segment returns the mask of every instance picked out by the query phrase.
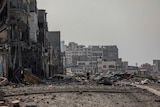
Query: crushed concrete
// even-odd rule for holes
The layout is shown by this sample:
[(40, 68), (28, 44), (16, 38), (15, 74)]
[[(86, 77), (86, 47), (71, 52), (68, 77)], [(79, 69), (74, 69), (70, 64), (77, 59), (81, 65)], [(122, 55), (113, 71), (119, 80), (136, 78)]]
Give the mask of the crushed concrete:
[[(27, 93), (24, 95), (12, 96), (8, 96), (4, 98), (10, 102), (11, 102), (15, 100), (21, 101), (20, 102), (21, 107), (23, 107), (31, 105), (39, 107), (47, 107), (45, 106), (52, 107), (64, 107), (62, 106), (69, 107), (159, 107), (159, 103), (160, 97), (147, 91), (147, 90), (137, 88), (133, 86), (114, 86), (94, 85), (82, 85), (70, 84), (66, 84), (58, 85), (51, 84), (47, 85), (39, 85), (23, 86), (19, 86), (15, 88), (10, 86), (6, 86), (2, 87), (2, 90), (6, 92), (5, 96), (6, 95), (22, 93)], [(55, 91), (61, 90), (64, 92), (52, 93), (46, 93), (44, 92)], [(37, 92), (35, 91), (43, 92), (40, 94), (28, 94), (31, 92)], [(73, 92), (67, 92), (66, 92), (63, 90), (69, 90)], [(74, 91), (74, 90), (80, 90), (75, 92)], [(94, 91), (89, 91), (91, 90), (96, 90)]]

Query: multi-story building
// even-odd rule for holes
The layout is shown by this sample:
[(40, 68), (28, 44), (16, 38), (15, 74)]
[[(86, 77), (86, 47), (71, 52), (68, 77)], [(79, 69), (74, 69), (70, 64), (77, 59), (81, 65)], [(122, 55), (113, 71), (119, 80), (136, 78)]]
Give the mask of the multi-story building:
[(22, 62), (23, 62), (22, 64), (23, 68), (29, 68), (31, 72), (35, 74), (39, 74), (40, 76), (41, 67), (42, 65), (40, 64), (41, 60), (41, 46), (38, 45), (37, 36), (39, 31), (38, 24), (38, 20), (37, 5), (37, 1), (35, 0), (28, 0), (29, 2), (29, 13), (28, 22), (29, 28), (29, 32), (28, 36), (30, 40), (29, 44), (29, 48), (24, 48), (22, 52), (23, 56), (22, 54)]
[(52, 49), (51, 54), (51, 61), (50, 65), (49, 76), (53, 76), (54, 74), (58, 74), (63, 73), (63, 62), (62, 58), (64, 58), (60, 55), (62, 55), (61, 52), (61, 48), (60, 35), (60, 31), (49, 31), (48, 33), (47, 31), (47, 36), (50, 47), (51, 51)]
[(89, 46), (88, 48), (90, 52), (90, 57), (94, 58), (96, 60), (97, 57), (103, 57), (103, 50), (101, 46)]
[(1, 59), (0, 64), (1, 68), (0, 75), (9, 78), (10, 80), (14, 80), (16, 81), (15, 77), (19, 77), (20, 76), (19, 69), (22, 67), (23, 63), (22, 56), (23, 56), (22, 52), (24, 48), (29, 48), (30, 46), (29, 27), (28, 23), (29, 13), (29, 1), (27, 0), (1, 0), (0, 5), (0, 61)]
[(107, 60), (100, 57), (100, 58), (97, 59), (97, 67), (99, 74), (101, 72), (105, 73), (115, 71), (115, 72), (119, 71), (120, 72), (125, 72), (126, 68), (128, 67), (128, 63), (127, 62), (123, 62), (121, 58), (120, 58), (117, 60)]
[(41, 75), (42, 73), (43, 77), (46, 77), (48, 74), (49, 70), (48, 61), (49, 63), (49, 58), (48, 53), (49, 55), (48, 51), (49, 53), (48, 48), (49, 50), (49, 44), (47, 38), (48, 26), (47, 19), (47, 15), (46, 10), (42, 9), (38, 9), (38, 21), (39, 33), (37, 37), (37, 40), (41, 47), (42, 54), (41, 58), (42, 66)]
[(111, 61), (114, 60), (118, 60), (118, 50), (117, 46), (113, 45), (114, 46), (102, 46), (103, 50), (103, 57), (104, 59), (111, 60)]
[(45, 46), (47, 42), (46, 43), (47, 39), (46, 37), (47, 35), (46, 34), (48, 30), (47, 16), (46, 10), (40, 9), (38, 9), (38, 20), (39, 34), (37, 38), (39, 43), (43, 44)]
[[(66, 67), (78, 67), (77, 69), (81, 70), (80, 69), (79, 67), (82, 67), (83, 69), (94, 72), (95, 73), (100, 71), (111, 70), (120, 70), (120, 67), (122, 71), (122, 65), (123, 65), (122, 61), (118, 58), (118, 50), (117, 46), (113, 45), (109, 46), (90, 46), (86, 47), (83, 45), (78, 45), (77, 43), (71, 42), (67, 47), (65, 51), (66, 59), (66, 65), (69, 65)], [(114, 65), (114, 69), (113, 66), (111, 69), (111, 65), (113, 65)], [(100, 61), (99, 58), (101, 58), (101, 62), (98, 61)], [(106, 65), (106, 69), (105, 67)], [(94, 62), (96, 63), (93, 63)]]
[(85, 56), (86, 54), (86, 50), (84, 45), (78, 45), (77, 43), (71, 42), (70, 42), (68, 46), (66, 46), (65, 52), (66, 62), (66, 66), (76, 66), (76, 62), (74, 61), (77, 61), (79, 55), (80, 56)]
[(77, 48), (78, 44), (74, 42), (70, 42), (68, 46), (68, 49), (66, 50), (75, 50)]
[(81, 68), (80, 70), (83, 72), (87, 72), (96, 73), (97, 71), (97, 61), (85, 60), (87, 61), (77, 61), (77, 67), (78, 69)]
[[(50, 46), (51, 46), (55, 48), (53, 49), (52, 47), (52, 53), (55, 53), (60, 51), (60, 39), (52, 39), (52, 43), (50, 40), (50, 45), (49, 44), (47, 38), (48, 27), (47, 20), (47, 15), (46, 11), (42, 9), (38, 10), (37, 7), (37, 0), (1, 0), (0, 3), (0, 76), (8, 77), (10, 81), (19, 82), (22, 75), (21, 74), (22, 69), (24, 68), (33, 73), (41, 77), (47, 77), (49, 74), (48, 69), (49, 71), (49, 66), (50, 61), (52, 61), (52, 63), (59, 63), (61, 59), (59, 57), (59, 53), (58, 56), (54, 55), (50, 55), (51, 51)], [(57, 44), (58, 41), (58, 49), (56, 49), (54, 43)], [(51, 56), (54, 60), (51, 60)]]

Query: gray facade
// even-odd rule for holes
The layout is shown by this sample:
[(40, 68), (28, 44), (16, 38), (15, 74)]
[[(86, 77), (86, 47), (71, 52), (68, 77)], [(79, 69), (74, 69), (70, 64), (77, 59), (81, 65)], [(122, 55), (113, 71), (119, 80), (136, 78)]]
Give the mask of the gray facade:
[(114, 60), (114, 61), (118, 60), (118, 50), (117, 46), (105, 46), (101, 47), (103, 48), (103, 59), (110, 60), (108, 61)]
[(38, 11), (38, 20), (39, 34), (37, 38), (39, 43), (40, 41), (40, 43), (45, 45), (45, 44), (47, 40), (46, 39), (46, 34), (48, 30), (47, 20), (47, 16), (45, 15), (47, 15), (46, 10), (41, 9), (39, 10)]
[(153, 60), (153, 71), (159, 73), (160, 73), (160, 60)]
[(1, 76), (4, 76), (11, 80), (16, 81), (16, 78), (14, 77), (18, 77), (21, 75), (19, 75), (20, 73), (18, 72), (21, 68), (23, 64), (23, 60), (22, 59), (23, 55), (22, 53), (23, 49), (28, 48), (30, 47), (29, 28), (28, 22), (29, 12), (29, 4), (28, 0), (1, 0), (0, 3), (0, 62)]
[(39, 31), (38, 30), (38, 21), (37, 6), (37, 1), (35, 0), (30, 0), (30, 5), (29, 3), (30, 11), (29, 23), (30, 31), (30, 37), (31, 41), (36, 42), (37, 42), (37, 35)]
[(30, 0), (30, 6), (29, 4), (30, 8), (30, 12), (36, 12), (36, 14), (38, 10), (37, 9), (37, 0)]
[(52, 55), (51, 54), (52, 58), (51, 61), (52, 59), (52, 64), (54, 69), (52, 74), (59, 73), (63, 73), (62, 67), (63, 69), (63, 63), (61, 55), (61, 48), (60, 35), (60, 31), (49, 31), (48, 33), (47, 31), (47, 36), (50, 47), (51, 49), (52, 47), (52, 53), (51, 51)]

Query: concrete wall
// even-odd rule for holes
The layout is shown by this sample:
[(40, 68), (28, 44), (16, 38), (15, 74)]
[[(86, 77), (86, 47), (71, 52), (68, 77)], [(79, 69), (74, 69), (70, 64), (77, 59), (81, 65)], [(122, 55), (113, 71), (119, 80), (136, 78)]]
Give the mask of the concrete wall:
[(33, 12), (30, 12), (29, 22), (30, 32), (30, 37), (31, 41), (37, 42), (37, 38), (38, 26), (37, 13)]
[(47, 33), (47, 39), (49, 43), (49, 44), (52, 48), (52, 64), (54, 67), (54, 73), (56, 74), (63, 73), (62, 67), (63, 69), (63, 63), (61, 55), (61, 51), (60, 36), (60, 31), (50, 31), (48, 32)]
[(160, 60), (153, 60), (153, 71), (159, 73), (160, 73)]
[(61, 50), (60, 43), (60, 31), (50, 31), (48, 32), (47, 33), (47, 37), (49, 42), (52, 47), (53, 45), (53, 49), (58, 49), (59, 52)]
[(47, 20), (47, 16), (46, 13), (47, 15), (46, 10), (38, 10), (38, 24), (39, 30), (39, 34), (37, 38), (38, 42), (40, 42), (40, 43), (45, 45), (46, 41), (46, 34), (48, 30)]
[(117, 46), (113, 46), (115, 45), (111, 46), (103, 46), (103, 58), (109, 60), (118, 60), (118, 50)]
[(29, 5), (30, 9), (30, 12), (36, 12), (37, 14), (37, 0), (29, 0), (30, 2), (30, 7)]
[(47, 35), (48, 41), (50, 45), (51, 47), (52, 45), (53, 51), (52, 53), (54, 54), (52, 54), (53, 56), (53, 64), (58, 65), (60, 64), (60, 56), (61, 52), (60, 41), (60, 32), (58, 31), (53, 31), (51, 32), (47, 32)]

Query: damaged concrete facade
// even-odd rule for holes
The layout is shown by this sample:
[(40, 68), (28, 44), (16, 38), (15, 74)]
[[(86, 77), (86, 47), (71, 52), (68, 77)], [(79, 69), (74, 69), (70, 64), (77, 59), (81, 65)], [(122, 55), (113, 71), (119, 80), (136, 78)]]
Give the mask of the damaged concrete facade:
[(49, 75), (50, 77), (54, 75), (55, 74), (61, 74), (65, 73), (63, 71), (63, 60), (61, 54), (61, 46), (60, 37), (61, 37), (60, 35), (60, 31), (49, 31), (48, 33), (47, 31), (47, 36), (50, 48), (48, 49), (50, 49), (50, 53), (49, 57), (50, 55), (49, 71)]
[(11, 81), (17, 82), (21, 82), (20, 79), (22, 75), (21, 74), (21, 70), (25, 69), (38, 76), (44, 78), (48, 77), (49, 67), (49, 44), (47, 38), (48, 27), (47, 22), (47, 17), (46, 19), (47, 14), (45, 10), (38, 10), (37, 7), (37, 1), (35, 0), (1, 0), (0, 3), (0, 76), (8, 78)]
[(22, 66), (22, 50), (25, 48), (29, 47), (30, 44), (29, 33), (28, 19), (29, 15), (29, 2), (26, 0), (3, 0), (0, 3), (1, 4), (0, 11), (0, 34), (1, 41), (0, 44), (1, 50), (0, 48), (1, 60), (1, 66), (2, 70), (1, 71), (1, 75), (10, 79), (10, 80), (14, 80), (16, 77), (18, 81), (19, 74), (18, 71)]

